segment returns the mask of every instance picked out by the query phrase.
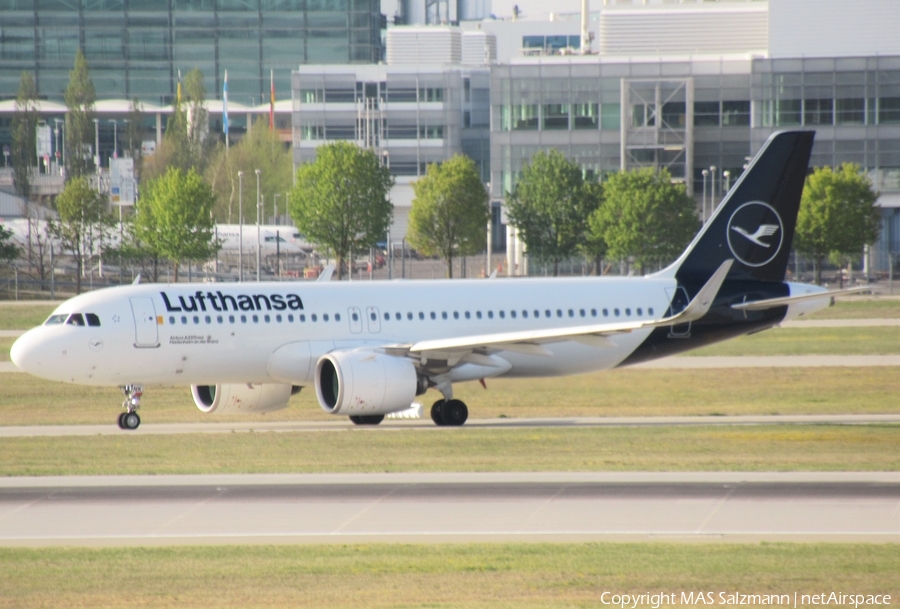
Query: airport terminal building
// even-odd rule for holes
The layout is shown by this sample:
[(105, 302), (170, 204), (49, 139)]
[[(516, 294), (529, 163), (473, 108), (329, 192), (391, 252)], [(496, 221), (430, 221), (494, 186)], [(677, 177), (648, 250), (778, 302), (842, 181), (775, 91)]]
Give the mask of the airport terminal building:
[(838, 166), (845, 162), (857, 163), (869, 174), (878, 192), (885, 219), (881, 240), (872, 250), (869, 262), (873, 271), (887, 270), (889, 254), (900, 254), (900, 39), (890, 24), (900, 23), (900, 3), (874, 0), (850, 4), (833, 0), (773, 0), (761, 2), (653, 4), (605, 3), (596, 23), (594, 54), (522, 53), (491, 70), (491, 183), (493, 199), (500, 201), (514, 188), (516, 178), (535, 151), (556, 147), (593, 174), (644, 166), (667, 167), (676, 179), (683, 180), (707, 213), (742, 172), (744, 165), (774, 130), (798, 128), (817, 130), (811, 166)]
[[(770, 134), (779, 129), (808, 128), (817, 130), (812, 166), (858, 163), (870, 176), (880, 195), (885, 219), (882, 237), (866, 261), (874, 271), (887, 269), (889, 255), (900, 252), (900, 128), (900, 40), (894, 26), (900, 22), (900, 3), (878, 0), (849, 3), (842, 0), (734, 0), (719, 2), (645, 0), (595, 0), (587, 26), (592, 40), (590, 51), (582, 54), (580, 15), (553, 15), (550, 20), (488, 20), (460, 23), (459, 27), (389, 28), (386, 64), (375, 77), (361, 67), (301, 66), (294, 74), (293, 142), (295, 163), (305, 162), (322, 140), (349, 139), (373, 146), (361, 127), (352, 128), (352, 106), (339, 110), (347, 100), (329, 99), (329, 81), (362, 91), (380, 81), (378, 99), (363, 102), (361, 93), (353, 100), (360, 107), (379, 108), (378, 121), (385, 140), (374, 147), (390, 155), (392, 172), (407, 182), (424, 173), (425, 164), (460, 151), (473, 154), (463, 143), (466, 128), (485, 128), (471, 119), (481, 111), (468, 88), (482, 77), (460, 55), (438, 55), (448, 31), (490, 38), (489, 66), (489, 159), (475, 157), (487, 175), (495, 207), (500, 211), (521, 170), (537, 151), (554, 146), (594, 175), (638, 167), (665, 167), (694, 194), (706, 217)], [(405, 111), (391, 101), (391, 87), (411, 75), (442, 90), (437, 98), (417, 98)], [(391, 49), (404, 31), (419, 38), (420, 49), (408, 55), (402, 67), (393, 64)], [(308, 91), (311, 85), (324, 89), (321, 99)], [(329, 123), (346, 122), (346, 129), (329, 129)], [(397, 194), (401, 206), (409, 206), (408, 195)], [(401, 146), (390, 134), (407, 133)]]

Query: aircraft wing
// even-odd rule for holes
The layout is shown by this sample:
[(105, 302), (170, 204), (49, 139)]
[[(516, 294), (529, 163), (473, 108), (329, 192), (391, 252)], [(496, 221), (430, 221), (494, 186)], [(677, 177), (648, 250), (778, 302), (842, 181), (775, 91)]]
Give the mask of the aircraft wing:
[(565, 328), (510, 332), (427, 340), (407, 345), (390, 345), (382, 348), (385, 352), (397, 355), (416, 355), (426, 359), (445, 359), (458, 361), (468, 353), (504, 350), (536, 355), (551, 355), (540, 345), (571, 340), (598, 347), (611, 347), (616, 345), (607, 336), (648, 328), (681, 324), (699, 319), (707, 313), (734, 261), (729, 259), (722, 264), (683, 311), (675, 315), (654, 320), (615, 323), (595, 324)]
[(785, 306), (811, 300), (819, 300), (836, 296), (874, 291), (871, 286), (863, 286), (839, 290), (815, 292), (811, 293), (739, 303), (731, 305), (731, 308), (738, 310), (751, 311), (764, 310), (781, 306)]

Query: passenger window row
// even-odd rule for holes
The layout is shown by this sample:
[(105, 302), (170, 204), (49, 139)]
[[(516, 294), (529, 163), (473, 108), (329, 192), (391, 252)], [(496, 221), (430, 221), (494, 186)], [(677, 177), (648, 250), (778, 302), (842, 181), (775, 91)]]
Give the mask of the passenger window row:
[[(623, 309), (615, 308), (611, 309), (605, 308), (599, 310), (595, 308), (587, 310), (582, 308), (576, 309), (535, 310), (500, 310), (496, 312), (496, 316), (500, 319), (516, 319), (520, 317), (524, 319), (554, 318), (581, 318), (601, 316), (605, 318), (622, 316), (631, 317), (633, 312), (637, 317), (643, 317), (644, 310), (641, 306), (633, 310), (629, 307)], [(495, 312), (491, 310), (483, 312), (479, 310), (474, 312), (469, 311), (448, 313), (446, 310), (439, 313), (432, 311), (427, 314), (421, 311), (416, 314), (406, 311), (405, 319), (411, 321), (417, 318), (423, 321), (427, 319), (437, 320), (439, 315), (440, 319), (447, 320), (451, 318), (455, 320), (464, 319), (495, 319)], [(391, 313), (386, 311), (383, 315), (384, 321), (400, 321), (404, 320), (404, 314), (400, 312)], [(653, 316), (653, 308), (649, 307), (646, 311), (648, 316)], [(375, 317), (373, 312), (372, 317), (374, 322)]]
[[(241, 315), (237, 316), (233, 315), (224, 316), (220, 315), (213, 316), (209, 315), (202, 316), (198, 315), (189, 316), (183, 315), (179, 318), (175, 316), (169, 316), (169, 325), (175, 325), (180, 321), (182, 325), (206, 323), (211, 324), (260, 323), (260, 320), (264, 323), (294, 323), (295, 319), (294, 314), (280, 315), (282, 314), (271, 315), (267, 314), (261, 315), (254, 314), (248, 315)], [(341, 313), (336, 313), (332, 316), (327, 313), (320, 315), (313, 313), (308, 316), (304, 314), (297, 314), (296, 322), (304, 323), (308, 320), (314, 323), (320, 320), (324, 322), (341, 322)]]
[[(487, 311), (439, 312), (406, 312), (405, 319), (409, 321), (418, 320), (437, 320), (439, 316), (441, 320), (478, 319), (505, 319), (576, 318), (619, 317), (644, 316), (644, 310), (641, 306), (635, 309), (628, 308), (578, 309), (511, 310)], [(258, 323), (295, 323), (294, 314), (258, 315), (242, 315), (169, 316), (169, 325), (177, 325), (179, 321), (183, 325), (213, 324)], [(341, 314), (311, 314), (297, 314), (296, 319), (298, 323), (341, 321)], [(384, 321), (403, 321), (404, 314), (399, 312), (383, 312)], [(99, 320), (94, 314), (87, 314), (89, 325), (99, 325)], [(64, 323), (53, 319), (60, 316), (52, 316), (45, 324)], [(351, 318), (353, 322), (359, 322), (359, 315), (353, 311)], [(654, 313), (653, 308), (649, 306), (646, 310), (647, 315), (652, 317)], [(372, 312), (370, 315), (372, 322), (377, 320), (376, 312)], [(81, 323), (65, 321), (77, 325), (84, 325), (83, 319)]]

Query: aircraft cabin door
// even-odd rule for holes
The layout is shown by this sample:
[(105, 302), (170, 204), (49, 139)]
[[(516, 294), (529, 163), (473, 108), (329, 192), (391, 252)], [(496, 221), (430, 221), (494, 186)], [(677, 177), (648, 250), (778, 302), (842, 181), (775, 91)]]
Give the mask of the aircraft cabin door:
[[(680, 286), (676, 288), (666, 288), (666, 293), (670, 303), (669, 315), (676, 315), (685, 309), (689, 303), (688, 295), (684, 287)], [(691, 322), (670, 326), (668, 338), (689, 338), (691, 329)]]
[(377, 307), (370, 307), (372, 306), (366, 308), (366, 315), (368, 327), (368, 331), (371, 333), (380, 333), (380, 326), (379, 311)]
[(157, 319), (152, 298), (144, 297), (132, 297), (130, 300), (135, 326), (135, 341), (134, 346), (138, 348), (154, 348), (159, 347)]
[(363, 326), (362, 313), (358, 307), (349, 307), (348, 312), (348, 316), (351, 333), (358, 334), (362, 332)]

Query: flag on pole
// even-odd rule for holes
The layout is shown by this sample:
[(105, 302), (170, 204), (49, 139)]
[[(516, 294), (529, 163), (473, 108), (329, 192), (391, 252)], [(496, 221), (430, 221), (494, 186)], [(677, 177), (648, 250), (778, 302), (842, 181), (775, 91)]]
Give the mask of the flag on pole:
[(229, 144), (229, 132), (228, 109), (228, 81), (227, 68), (224, 72), (223, 95), (223, 131), (225, 136), (226, 150)]
[(275, 95), (274, 74), (274, 70), (270, 70), (270, 101), (269, 124), (270, 130), (274, 130), (274, 115)]
[(180, 106), (182, 99), (181, 75), (181, 70), (179, 68), (178, 72), (177, 91), (176, 99), (178, 107)]

